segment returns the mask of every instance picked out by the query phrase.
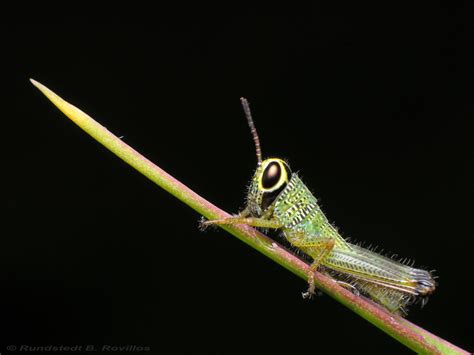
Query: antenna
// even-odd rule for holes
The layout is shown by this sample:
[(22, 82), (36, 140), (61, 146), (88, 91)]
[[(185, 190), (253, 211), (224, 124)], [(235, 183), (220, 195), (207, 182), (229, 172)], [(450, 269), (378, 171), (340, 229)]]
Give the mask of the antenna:
[(248, 122), (253, 139), (255, 144), (256, 152), (259, 167), (262, 163), (262, 157), (260, 143), (256, 128), (255, 127), (252, 117), (249, 104), (246, 98), (242, 97), (240, 98), (243, 108), (244, 112)]

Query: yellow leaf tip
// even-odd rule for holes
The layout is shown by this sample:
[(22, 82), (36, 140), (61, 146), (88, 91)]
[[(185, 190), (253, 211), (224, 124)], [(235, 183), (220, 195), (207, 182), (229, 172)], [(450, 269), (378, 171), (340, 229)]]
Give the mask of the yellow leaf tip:
[(31, 78), (30, 77), (30, 82), (41, 92), (50, 100), (54, 103), (54, 98), (58, 96), (57, 95), (45, 86), (39, 82)]
[(43, 88), (45, 86), (43, 85), (37, 81), (31, 78), (29, 79), (32, 84), (39, 89)]

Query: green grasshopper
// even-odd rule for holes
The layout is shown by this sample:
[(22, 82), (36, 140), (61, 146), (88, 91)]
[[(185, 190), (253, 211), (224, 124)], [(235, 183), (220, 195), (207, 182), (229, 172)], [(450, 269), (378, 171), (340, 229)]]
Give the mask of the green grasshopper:
[(435, 290), (436, 283), (431, 273), (425, 270), (417, 269), (348, 242), (338, 232), (328, 220), (318, 205), (317, 200), (298, 176), (285, 161), (277, 158), (262, 159), (260, 143), (247, 100), (241, 97), (242, 105), (254, 140), (258, 164), (248, 191), (246, 208), (236, 216), (203, 222), (203, 226), (214, 225), (223, 225), (244, 224), (249, 226), (281, 230), (289, 243), (312, 258), (308, 292), (303, 293), (304, 298), (310, 297), (315, 293), (314, 271), (318, 270), (331, 276), (343, 286), (349, 288), (357, 294), (362, 293), (395, 314), (406, 315), (406, 306), (419, 299), (424, 306), (428, 296)]

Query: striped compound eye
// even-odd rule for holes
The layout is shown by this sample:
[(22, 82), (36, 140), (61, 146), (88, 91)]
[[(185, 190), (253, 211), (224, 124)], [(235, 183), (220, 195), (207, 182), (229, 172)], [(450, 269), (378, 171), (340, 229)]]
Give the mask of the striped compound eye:
[(265, 209), (273, 203), (277, 197), (286, 187), (291, 176), (291, 171), (288, 165), (280, 159), (273, 158), (265, 160), (262, 164), (263, 171), (260, 177), (260, 182), (259, 187), (262, 192), (261, 208)]
[(267, 159), (262, 163), (263, 170), (262, 174), (260, 178), (260, 189), (266, 192), (271, 192), (279, 189), (288, 182), (291, 177), (291, 171), (288, 165), (283, 161), (279, 159), (275, 158)]
[(273, 188), (277, 186), (280, 181), (282, 174), (282, 168), (279, 162), (275, 161), (271, 161), (267, 166), (264, 171), (262, 175), (261, 182), (262, 180), (262, 187), (266, 190), (270, 190)]

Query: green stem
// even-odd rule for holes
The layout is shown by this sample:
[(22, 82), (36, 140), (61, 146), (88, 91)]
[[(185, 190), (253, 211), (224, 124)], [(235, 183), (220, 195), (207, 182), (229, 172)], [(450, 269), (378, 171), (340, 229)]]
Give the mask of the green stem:
[[(32, 83), (56, 106), (68, 117), (81, 128), (124, 161), (161, 187), (208, 219), (224, 218), (229, 215), (194, 192), (126, 144), (89, 116), (54, 93), (43, 85), (31, 79)], [(441, 354), (468, 354), (469, 353), (400, 317), (389, 313), (384, 309), (373, 303), (361, 297), (356, 296), (346, 289), (341, 287), (332, 279), (322, 274), (315, 272), (315, 283), (318, 288), (414, 351), (420, 353)], [(287, 251), (271, 239), (252, 228), (245, 226), (222, 226), (222, 228), (298, 276), (306, 280), (311, 272), (308, 265), (297, 257)]]

